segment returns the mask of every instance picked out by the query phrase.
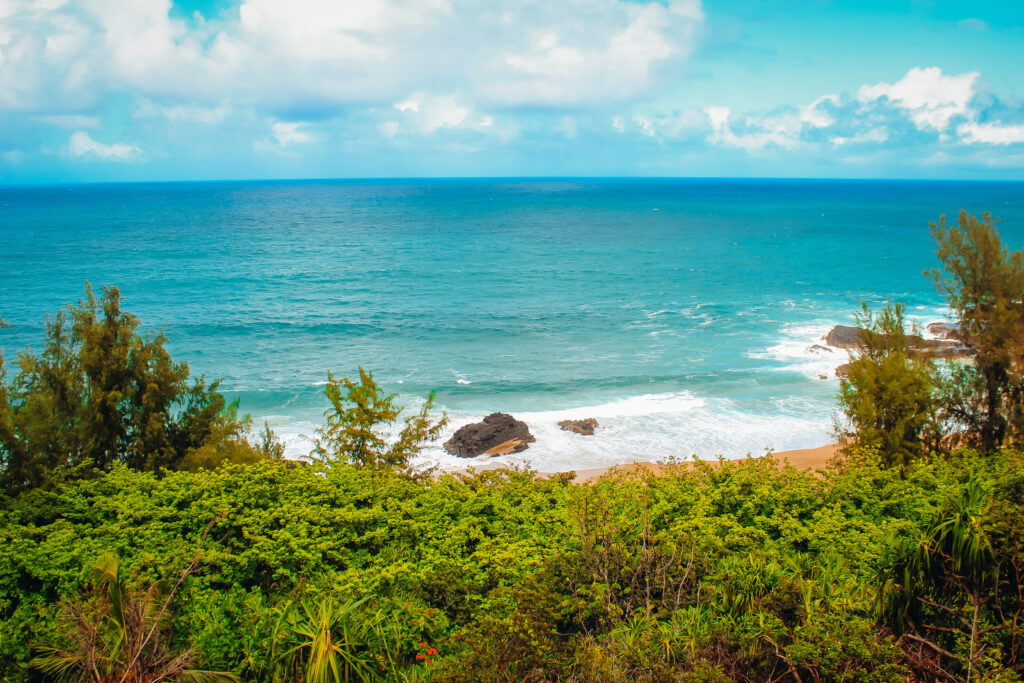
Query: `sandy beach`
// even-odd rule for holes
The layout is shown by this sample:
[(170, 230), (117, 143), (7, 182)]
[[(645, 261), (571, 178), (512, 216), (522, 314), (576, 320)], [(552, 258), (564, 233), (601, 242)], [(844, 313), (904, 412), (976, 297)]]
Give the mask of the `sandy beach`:
[[(799, 469), (823, 469), (837, 453), (840, 447), (838, 444), (828, 444), (821, 447), (774, 452), (772, 456), (782, 465), (787, 463)], [(648, 472), (657, 476), (662, 475), (669, 466), (658, 462), (641, 461), (605, 467), (573, 470), (576, 474), (575, 482), (586, 482), (593, 481), (612, 471), (625, 473)], [(565, 472), (555, 472), (539, 471), (538, 477), (551, 477)], [(477, 472), (492, 469), (499, 469), (495, 467), (483, 466), (470, 469)], [(759, 459), (764, 455), (750, 458), (730, 460), (740, 462)], [(705, 460), (713, 465), (718, 463), (718, 459), (709, 459)], [(693, 461), (681, 463), (693, 467)], [(451, 473), (465, 472), (468, 470), (458, 470)]]

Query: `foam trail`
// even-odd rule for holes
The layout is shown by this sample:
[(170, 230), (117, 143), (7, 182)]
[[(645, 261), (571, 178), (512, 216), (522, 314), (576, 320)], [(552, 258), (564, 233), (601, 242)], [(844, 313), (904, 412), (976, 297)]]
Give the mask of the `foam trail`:
[(834, 325), (827, 322), (818, 322), (807, 324), (787, 324), (782, 327), (780, 341), (760, 351), (747, 352), (748, 357), (773, 361), (778, 364), (777, 370), (782, 370), (799, 372), (809, 379), (818, 380), (823, 376), (827, 379), (833, 379), (835, 368), (849, 360), (847, 350), (827, 346), (822, 339)]
[[(831, 441), (831, 414), (825, 406), (813, 403), (790, 407), (790, 412), (763, 414), (741, 409), (726, 399), (704, 399), (685, 392), (636, 396), (600, 405), (552, 411), (516, 413), (516, 417), (526, 422), (536, 439), (526, 451), (505, 456), (464, 459), (447, 454), (439, 445), (461, 426), (480, 419), (481, 415), (453, 415), (446, 433), (439, 442), (423, 450), (417, 460), (418, 465), (454, 469), (518, 465), (544, 471), (562, 471), (687, 456), (741, 458), (748, 454), (761, 455), (766, 449), (783, 450), (821, 446)], [(593, 436), (582, 436), (560, 429), (558, 420), (596, 417), (600, 426)]]

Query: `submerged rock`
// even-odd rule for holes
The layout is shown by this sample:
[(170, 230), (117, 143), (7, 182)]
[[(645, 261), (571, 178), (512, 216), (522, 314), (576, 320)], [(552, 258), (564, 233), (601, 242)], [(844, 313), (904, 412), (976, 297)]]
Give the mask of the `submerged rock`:
[(585, 419), (572, 419), (559, 421), (558, 424), (562, 430), (568, 431), (583, 435), (593, 435), (598, 424), (595, 418), (587, 418)]
[[(444, 444), (445, 450), (451, 454), (460, 457), (474, 457), (486, 453), (495, 455), (519, 452), (528, 448), (528, 444), (536, 440), (526, 424), (505, 413), (492, 413), (484, 418), (482, 422), (469, 424), (462, 427)], [(491, 449), (497, 451), (500, 447), (505, 452), (499, 453), (490, 453)]]

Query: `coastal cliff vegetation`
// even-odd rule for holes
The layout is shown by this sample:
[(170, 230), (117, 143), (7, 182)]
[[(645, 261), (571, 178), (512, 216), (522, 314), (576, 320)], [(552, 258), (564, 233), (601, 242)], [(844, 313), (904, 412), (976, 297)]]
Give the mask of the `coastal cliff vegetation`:
[(327, 419), (311, 467), (288, 462), (269, 427), (259, 436), (213, 383), (171, 359), (162, 334), (144, 336), (111, 287), (50, 319), (42, 352), (25, 351), (0, 379), (0, 679), (100, 681), (221, 680), (280, 681), (1020, 681), (1024, 671), (1024, 254), (1005, 249), (990, 215), (961, 214), (956, 224), (933, 224), (941, 268), (930, 275), (949, 303), (961, 341), (972, 349), (972, 363), (940, 363), (908, 347), (905, 309), (896, 302), (860, 313), (861, 340), (839, 389), (837, 431), (845, 446), (843, 456), (817, 472), (800, 471), (771, 456), (732, 462), (668, 464), (664, 475), (612, 473), (592, 483), (509, 470), (423, 476), (409, 470), (411, 456), (444, 427), (427, 406), (407, 418), (367, 371), (357, 381), (329, 379)]

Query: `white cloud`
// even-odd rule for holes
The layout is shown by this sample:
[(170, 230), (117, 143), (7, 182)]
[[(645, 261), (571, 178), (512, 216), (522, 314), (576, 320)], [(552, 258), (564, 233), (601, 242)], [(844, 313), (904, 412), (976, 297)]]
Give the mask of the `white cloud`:
[(772, 146), (784, 148), (791, 148), (797, 145), (803, 124), (799, 116), (785, 114), (760, 118), (754, 117), (739, 117), (741, 132), (736, 133), (731, 122), (733, 117), (730, 109), (726, 107), (709, 107), (704, 110), (712, 129), (709, 140), (717, 144), (744, 149), (749, 151), (761, 149)]
[(990, 123), (980, 124), (973, 121), (959, 125), (956, 131), (965, 144), (983, 143), (999, 145), (1006, 145), (1018, 143), (1024, 143), (1024, 125), (1004, 125), (996, 123)]
[[(394, 105), (395, 109), (408, 114), (414, 115), (422, 131), (426, 133), (432, 133), (440, 129), (461, 127), (464, 123), (470, 123), (468, 120), (472, 111), (470, 107), (461, 103), (455, 94), (439, 95), (430, 95), (421, 91), (415, 93), (405, 100)], [(476, 125), (481, 124), (477, 120)]]
[(292, 122), (275, 122), (272, 127), (272, 136), (278, 145), (283, 147), (295, 144), (309, 143), (313, 138), (309, 133), (298, 130), (302, 123)]
[(300, 122), (289, 122), (280, 121), (272, 123), (269, 138), (258, 139), (253, 142), (253, 146), (257, 151), (273, 153), (288, 157), (294, 157), (298, 156), (291, 148), (296, 145), (302, 145), (313, 141), (313, 136), (308, 132), (300, 129), (304, 124)]
[(72, 134), (65, 149), (66, 153), (73, 157), (94, 157), (106, 161), (131, 161), (141, 156), (141, 151), (137, 146), (122, 143), (106, 144), (96, 141), (86, 131), (78, 131)]
[(945, 130), (954, 116), (968, 115), (968, 105), (974, 94), (974, 85), (979, 76), (979, 72), (970, 72), (954, 76), (943, 75), (939, 67), (920, 68), (915, 66), (900, 80), (892, 84), (883, 82), (875, 85), (863, 85), (858, 92), (858, 100), (863, 103), (870, 103), (884, 97), (909, 112), (911, 118), (919, 129)]
[(149, 100), (142, 100), (135, 109), (135, 116), (140, 118), (157, 117), (162, 117), (174, 122), (182, 121), (187, 122), (192, 121), (210, 125), (218, 123), (225, 119), (232, 110), (227, 104), (222, 104), (216, 107), (208, 107), (184, 105), (160, 106)]
[(886, 141), (889, 137), (889, 132), (885, 127), (871, 128), (866, 132), (847, 137), (843, 136), (835, 136), (829, 139), (835, 146), (863, 144), (866, 143), (877, 143)]
[(693, 49), (704, 16), (699, 2), (691, 0), (670, 0), (666, 3), (618, 3), (612, 5), (596, 0), (584, 0), (572, 8), (575, 21), (567, 21), (564, 6), (558, 3), (524, 4), (516, 14), (530, 17), (529, 23), (505, 16), (505, 23), (527, 35), (526, 44), (506, 50), (493, 62), (492, 81), (483, 83), (480, 89), (485, 98), (504, 105), (539, 104), (578, 104), (628, 98), (649, 90), (657, 82), (656, 73), (659, 66), (686, 58)]
[(236, 11), (215, 21), (190, 22), (169, 17), (169, 0), (0, 0), (0, 110), (55, 111), (88, 108), (108, 93), (122, 93), (216, 111), (219, 104), (243, 102), (269, 114), (394, 101), (426, 85), (464, 92), (469, 100), (487, 107), (559, 106), (634, 97), (653, 92), (685, 62), (695, 45), (704, 18), (699, 0), (634, 3), (615, 0), (576, 0), (570, 4), (514, 0), (504, 3), (458, 3), (435, 0), (243, 0)]
[[(912, 135), (914, 144), (927, 144), (926, 140), (942, 145), (973, 144), (1008, 145), (1024, 142), (1024, 125), (1012, 125), (999, 122), (977, 123), (985, 114), (983, 105), (975, 100), (975, 85), (980, 75), (975, 72), (945, 76), (938, 67), (923, 68), (915, 67), (897, 82), (861, 86), (854, 101), (835, 94), (823, 95), (808, 105), (784, 108), (778, 112), (765, 114), (753, 113), (737, 115), (725, 107), (708, 107), (703, 109), (711, 128), (710, 141), (715, 144), (752, 151), (772, 147), (791, 149), (799, 145), (819, 145), (827, 141), (834, 147), (879, 144), (892, 140), (894, 136), (908, 135), (908, 121), (920, 132)], [(651, 134), (653, 128), (649, 126), (642, 131)]]
[(840, 99), (838, 95), (831, 94), (820, 97), (809, 105), (800, 108), (800, 118), (801, 122), (807, 123), (814, 127), (818, 128), (832, 126), (835, 122), (835, 118), (830, 114), (820, 108), (823, 104), (827, 103), (837, 107), (840, 103)]
[(405, 99), (393, 105), (394, 109), (402, 113), (407, 126), (400, 126), (396, 121), (394, 126), (380, 129), (388, 137), (394, 137), (400, 130), (428, 135), (444, 131), (469, 131), (496, 136), (503, 140), (513, 137), (518, 131), (513, 125), (498, 126), (493, 115), (480, 113), (460, 94), (433, 94), (418, 90)]

